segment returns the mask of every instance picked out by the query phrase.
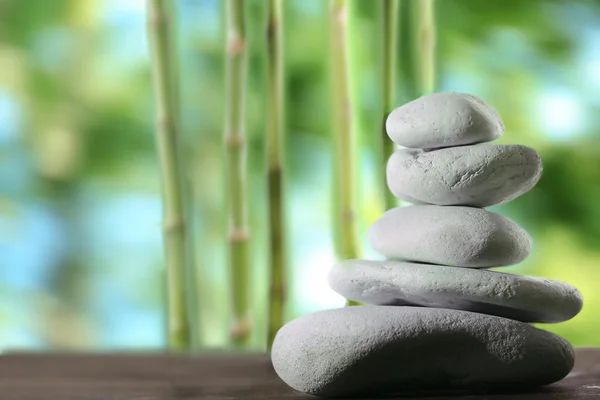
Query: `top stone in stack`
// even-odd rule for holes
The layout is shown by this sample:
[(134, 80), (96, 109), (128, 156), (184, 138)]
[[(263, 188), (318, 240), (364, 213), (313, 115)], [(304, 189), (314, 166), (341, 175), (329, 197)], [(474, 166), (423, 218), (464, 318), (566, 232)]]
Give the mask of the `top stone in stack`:
[(441, 92), (419, 98), (400, 107), (391, 112), (386, 121), (386, 131), (393, 142), (404, 147), (416, 149), (433, 149), (458, 146), (492, 141), (502, 136), (504, 128), (503, 123), (498, 113), (482, 100), (472, 95), (453, 92)]
[(389, 188), (396, 197), (415, 204), (456, 205), (483, 207), (506, 203), (527, 192), (535, 185), (541, 176), (542, 166), (539, 155), (531, 148), (519, 145), (497, 145), (485, 143), (501, 137), (504, 127), (500, 117), (493, 108), (473, 95), (449, 92), (434, 94), (420, 98), (394, 110), (389, 116), (386, 122), (387, 133), (394, 142), (404, 148), (394, 153), (388, 162), (387, 171), (387, 180)]

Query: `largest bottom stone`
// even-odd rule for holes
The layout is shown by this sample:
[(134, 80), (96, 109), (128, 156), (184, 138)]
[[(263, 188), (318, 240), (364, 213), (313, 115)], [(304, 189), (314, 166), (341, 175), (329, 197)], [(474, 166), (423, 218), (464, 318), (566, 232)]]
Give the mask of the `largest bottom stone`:
[(276, 372), (288, 385), (299, 391), (321, 396), (373, 395), (419, 390), (462, 389), (545, 385), (561, 379), (573, 368), (574, 355), (572, 346), (559, 336), (524, 323), (504, 318), (457, 310), (388, 306), (367, 306), (323, 311), (301, 317), (285, 325), (276, 336), (272, 350), (272, 361)]

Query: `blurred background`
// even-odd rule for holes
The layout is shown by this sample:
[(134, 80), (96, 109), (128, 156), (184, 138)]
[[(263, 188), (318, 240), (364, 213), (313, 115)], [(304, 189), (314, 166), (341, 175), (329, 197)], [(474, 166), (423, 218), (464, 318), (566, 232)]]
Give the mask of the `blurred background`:
[[(68, 349), (73, 350), (157, 349), (165, 346), (163, 307), (164, 299), (160, 185), (154, 142), (153, 104), (144, 0), (0, 0), (0, 350)], [(525, 262), (502, 270), (566, 281), (582, 290), (585, 306), (573, 321), (543, 327), (567, 337), (575, 345), (600, 345), (600, 117), (600, 1), (568, 0), (437, 0), (437, 90), (474, 93), (493, 105), (503, 117), (507, 129), (501, 143), (519, 143), (538, 149), (544, 162), (544, 176), (532, 192), (493, 210), (513, 218), (533, 235), (534, 251)], [(343, 306), (344, 300), (327, 287), (326, 274), (335, 260), (332, 241), (332, 147), (328, 68), (328, 3), (323, 0), (285, 0), (287, 222), (290, 251), (287, 320), (316, 310)], [(200, 328), (198, 341), (206, 348), (227, 346), (230, 301), (225, 254), (226, 225), (222, 141), (224, 114), (224, 9), (220, 0), (178, 0), (178, 56), (186, 186), (191, 200)], [(352, 80), (359, 140), (359, 217), (365, 257), (377, 258), (365, 241), (365, 230), (384, 212), (378, 165), (380, 100), (379, 30), (374, 0), (352, 0), (350, 20)], [(252, 231), (254, 348), (264, 348), (267, 291), (267, 260), (265, 152), (265, 85), (264, 33), (266, 0), (248, 0), (250, 53), (248, 90), (249, 180)], [(402, 97), (404, 81), (398, 80), (398, 104), (411, 100)]]

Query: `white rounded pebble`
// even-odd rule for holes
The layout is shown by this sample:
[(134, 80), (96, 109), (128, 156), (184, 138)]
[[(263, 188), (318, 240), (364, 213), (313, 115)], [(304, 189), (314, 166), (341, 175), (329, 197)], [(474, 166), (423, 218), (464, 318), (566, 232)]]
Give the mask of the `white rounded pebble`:
[(503, 134), (504, 127), (501, 119), (497, 112), (488, 104), (476, 96), (461, 93), (443, 92), (422, 97), (393, 110), (389, 115), (386, 121), (386, 130), (391, 140), (401, 146), (412, 148), (432, 149), (492, 141)]
[(412, 261), (460, 267), (484, 268), (516, 264), (522, 261), (529, 255), (532, 245), (531, 237), (512, 220), (481, 208), (430, 206), (411, 206), (390, 209), (369, 228), (368, 236), (371, 247), (377, 252), (391, 259)]
[(271, 357), (275, 371), (284, 382), (298, 391), (324, 397), (359, 396), (363, 398), (417, 391), (463, 389), (487, 389), (544, 385), (560, 380), (570, 372), (574, 363), (574, 350), (568, 342), (554, 334), (517, 321), (463, 311), (412, 307), (373, 306), (369, 307), (352, 307), (323, 311), (301, 317), (285, 325), (277, 334), (272, 347)]
[(390, 158), (387, 164), (387, 179), (388, 187), (396, 197), (407, 201), (416, 200), (423, 203), (441, 205), (461, 205), (485, 207), (508, 202), (527, 192), (538, 182), (542, 172), (541, 159), (535, 150), (521, 145), (506, 145), (478, 144), (476, 145), (448, 148), (425, 152), (420, 150), (404, 149), (396, 151)]
[(539, 322), (552, 323), (564, 321), (572, 318), (579, 313), (582, 307), (582, 298), (577, 289), (568, 284), (547, 279), (516, 275), (484, 270), (402, 262), (386, 261), (347, 260), (339, 263), (329, 272), (329, 283), (332, 289), (348, 299), (369, 304), (384, 305), (412, 305), (463, 310), (500, 316), (525, 322)]

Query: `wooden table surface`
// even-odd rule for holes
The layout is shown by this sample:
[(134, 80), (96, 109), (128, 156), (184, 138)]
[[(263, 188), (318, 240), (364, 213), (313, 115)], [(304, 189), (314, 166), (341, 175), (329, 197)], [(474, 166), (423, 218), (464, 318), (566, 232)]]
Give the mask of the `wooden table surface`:
[[(225, 356), (219, 355), (179, 356), (157, 355), (99, 355), (5, 354), (0, 357), (0, 400), (115, 400), (202, 399), (213, 400), (258, 399), (273, 400), (314, 399), (316, 398), (297, 393), (278, 380), (266, 355)], [(577, 359), (575, 369), (562, 381), (531, 393), (483, 393), (477, 394), (455, 393), (405, 396), (396, 398), (440, 399), (444, 398), (463, 399), (600, 399), (600, 348), (579, 348), (577, 352)]]

